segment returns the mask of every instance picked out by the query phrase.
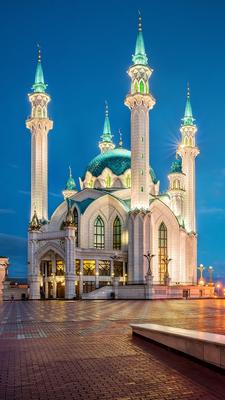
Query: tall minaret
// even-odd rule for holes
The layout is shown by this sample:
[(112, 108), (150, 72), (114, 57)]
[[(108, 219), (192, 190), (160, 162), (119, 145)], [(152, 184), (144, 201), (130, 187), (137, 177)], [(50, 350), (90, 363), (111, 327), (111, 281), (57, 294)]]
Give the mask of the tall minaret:
[(185, 216), (184, 220), (185, 224), (185, 227), (188, 232), (196, 232), (196, 222), (195, 199), (195, 159), (199, 152), (195, 139), (197, 128), (194, 122), (190, 100), (190, 90), (188, 84), (187, 91), (187, 97), (184, 117), (180, 128), (181, 136), (181, 142), (178, 147), (177, 153), (181, 156), (182, 160), (182, 170), (185, 175), (185, 188), (186, 192), (185, 201)]
[(141, 17), (139, 14), (138, 33), (136, 43), (135, 54), (132, 58), (133, 64), (128, 70), (128, 74), (131, 79), (131, 89), (125, 100), (125, 104), (130, 108), (131, 112), (131, 209), (149, 209), (149, 190), (150, 186), (149, 159), (149, 110), (153, 108), (155, 101), (149, 90), (149, 79), (153, 71), (148, 65), (148, 60), (145, 49), (142, 31), (142, 22)]
[(111, 132), (110, 122), (109, 117), (108, 103), (106, 101), (105, 106), (105, 118), (103, 130), (103, 133), (101, 137), (102, 140), (99, 143), (99, 147), (101, 151), (101, 153), (104, 153), (115, 148), (115, 146), (112, 140), (113, 136)]
[(53, 122), (48, 117), (48, 104), (50, 100), (50, 96), (45, 91), (47, 86), (44, 81), (44, 77), (41, 62), (41, 53), (39, 47), (38, 52), (38, 60), (35, 77), (35, 82), (32, 87), (33, 93), (28, 95), (31, 106), (31, 115), (26, 122), (26, 126), (31, 132), (31, 209), (31, 220), (36, 209), (37, 216), (40, 221), (48, 221), (48, 132), (53, 128)]

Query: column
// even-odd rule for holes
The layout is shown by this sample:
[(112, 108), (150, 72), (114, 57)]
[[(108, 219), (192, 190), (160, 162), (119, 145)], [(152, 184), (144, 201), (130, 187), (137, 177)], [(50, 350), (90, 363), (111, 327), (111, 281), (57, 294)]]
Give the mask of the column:
[(95, 283), (96, 285), (96, 289), (100, 288), (99, 287), (99, 260), (96, 260), (95, 263), (96, 279)]
[(125, 263), (123, 260), (123, 285), (127, 284), (126, 283), (126, 278), (125, 276), (126, 272), (125, 267)]
[(82, 299), (83, 291), (83, 259), (81, 259), (80, 262), (80, 278), (79, 282), (80, 288), (79, 287), (80, 296)]
[(35, 300), (40, 299), (40, 278), (39, 265), (37, 261), (36, 255), (37, 247), (38, 239), (37, 241), (38, 236), (38, 232), (34, 232), (33, 231), (29, 232), (28, 254), (29, 261), (28, 259), (28, 280), (30, 288), (29, 293), (29, 297), (31, 300)]
[(66, 263), (65, 270), (66, 268), (65, 275), (65, 298), (68, 299), (74, 299), (76, 295), (75, 290), (75, 236), (75, 227), (73, 226), (67, 226), (65, 232), (66, 230), (65, 243), (65, 259)]

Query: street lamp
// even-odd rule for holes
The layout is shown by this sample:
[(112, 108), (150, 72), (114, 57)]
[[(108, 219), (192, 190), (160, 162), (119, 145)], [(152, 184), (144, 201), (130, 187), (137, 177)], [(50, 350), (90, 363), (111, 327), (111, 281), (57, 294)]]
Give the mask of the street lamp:
[(198, 269), (200, 272), (199, 284), (202, 285), (204, 285), (203, 270), (204, 272), (205, 268), (202, 263), (201, 265), (200, 263), (200, 267), (199, 265)]
[(165, 257), (167, 258), (163, 259), (163, 260), (165, 264), (166, 269), (165, 272), (164, 281), (165, 285), (168, 285), (169, 283), (169, 277), (168, 266), (169, 264), (172, 260), (172, 258)]
[(150, 254), (149, 250), (146, 255), (145, 253), (143, 256), (144, 257), (147, 259), (148, 263), (148, 268), (147, 275), (148, 275), (152, 276), (152, 272), (151, 263), (152, 259), (155, 255), (154, 254)]

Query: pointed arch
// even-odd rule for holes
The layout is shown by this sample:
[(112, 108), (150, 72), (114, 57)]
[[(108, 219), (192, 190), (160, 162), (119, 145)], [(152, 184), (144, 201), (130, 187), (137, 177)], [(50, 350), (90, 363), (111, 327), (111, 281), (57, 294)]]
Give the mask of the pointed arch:
[(104, 249), (105, 245), (105, 227), (104, 222), (100, 215), (99, 214), (95, 221), (94, 226), (94, 247), (98, 249)]
[(113, 226), (113, 249), (118, 250), (122, 249), (121, 248), (121, 233), (122, 227), (120, 217), (119, 219), (118, 215), (117, 215), (114, 221)]
[(167, 228), (163, 221), (162, 223), (161, 221), (158, 232), (158, 254), (159, 260), (158, 258), (159, 272), (159, 280), (161, 284), (163, 284), (165, 280), (166, 270), (166, 263), (165, 261), (168, 255), (168, 241)]
[(145, 85), (143, 81), (144, 80), (141, 80), (139, 85), (140, 89), (140, 93), (143, 94), (145, 94)]
[(138, 93), (139, 90), (138, 83), (136, 80), (134, 83), (134, 92), (137, 93)]

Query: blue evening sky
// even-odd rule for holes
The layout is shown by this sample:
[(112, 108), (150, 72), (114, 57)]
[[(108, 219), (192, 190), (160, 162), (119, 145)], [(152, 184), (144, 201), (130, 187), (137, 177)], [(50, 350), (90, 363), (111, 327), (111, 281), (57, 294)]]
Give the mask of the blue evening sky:
[(161, 183), (161, 190), (166, 190), (168, 183), (167, 177), (179, 137), (180, 121), (184, 111), (187, 80), (190, 81), (192, 106), (198, 129), (197, 140), (201, 153), (197, 160), (197, 219), (199, 247), (198, 252), (199, 263), (215, 266), (217, 277), (225, 277), (225, 120), (225, 2), (218, 0), (153, 0), (94, 1), (50, 0), (2, 0), (0, 6), (0, 37), (1, 59), (0, 67), (1, 87), (1, 154), (0, 241), (0, 253), (10, 257), (10, 276), (26, 276), (26, 242), (30, 205), (30, 133), (25, 127), (25, 120), (30, 112), (27, 96), (33, 82), (37, 58), (36, 42), (41, 43), (44, 74), (52, 100), (50, 107), (50, 115), (54, 121), (54, 130), (49, 133), (49, 207), (50, 215), (62, 199), (61, 192), (65, 185), (70, 163), (77, 184), (87, 164), (98, 152), (97, 146), (103, 126), (105, 99), (109, 102), (111, 127), (118, 141), (118, 127), (122, 130), (126, 147), (130, 147), (130, 112), (122, 103), (129, 89), (129, 80), (126, 72), (130, 64), (136, 40), (138, 8), (142, 13), (145, 44), (150, 64), (154, 71), (150, 84), (157, 103), (151, 114), (150, 134), (151, 138), (151, 163)]

